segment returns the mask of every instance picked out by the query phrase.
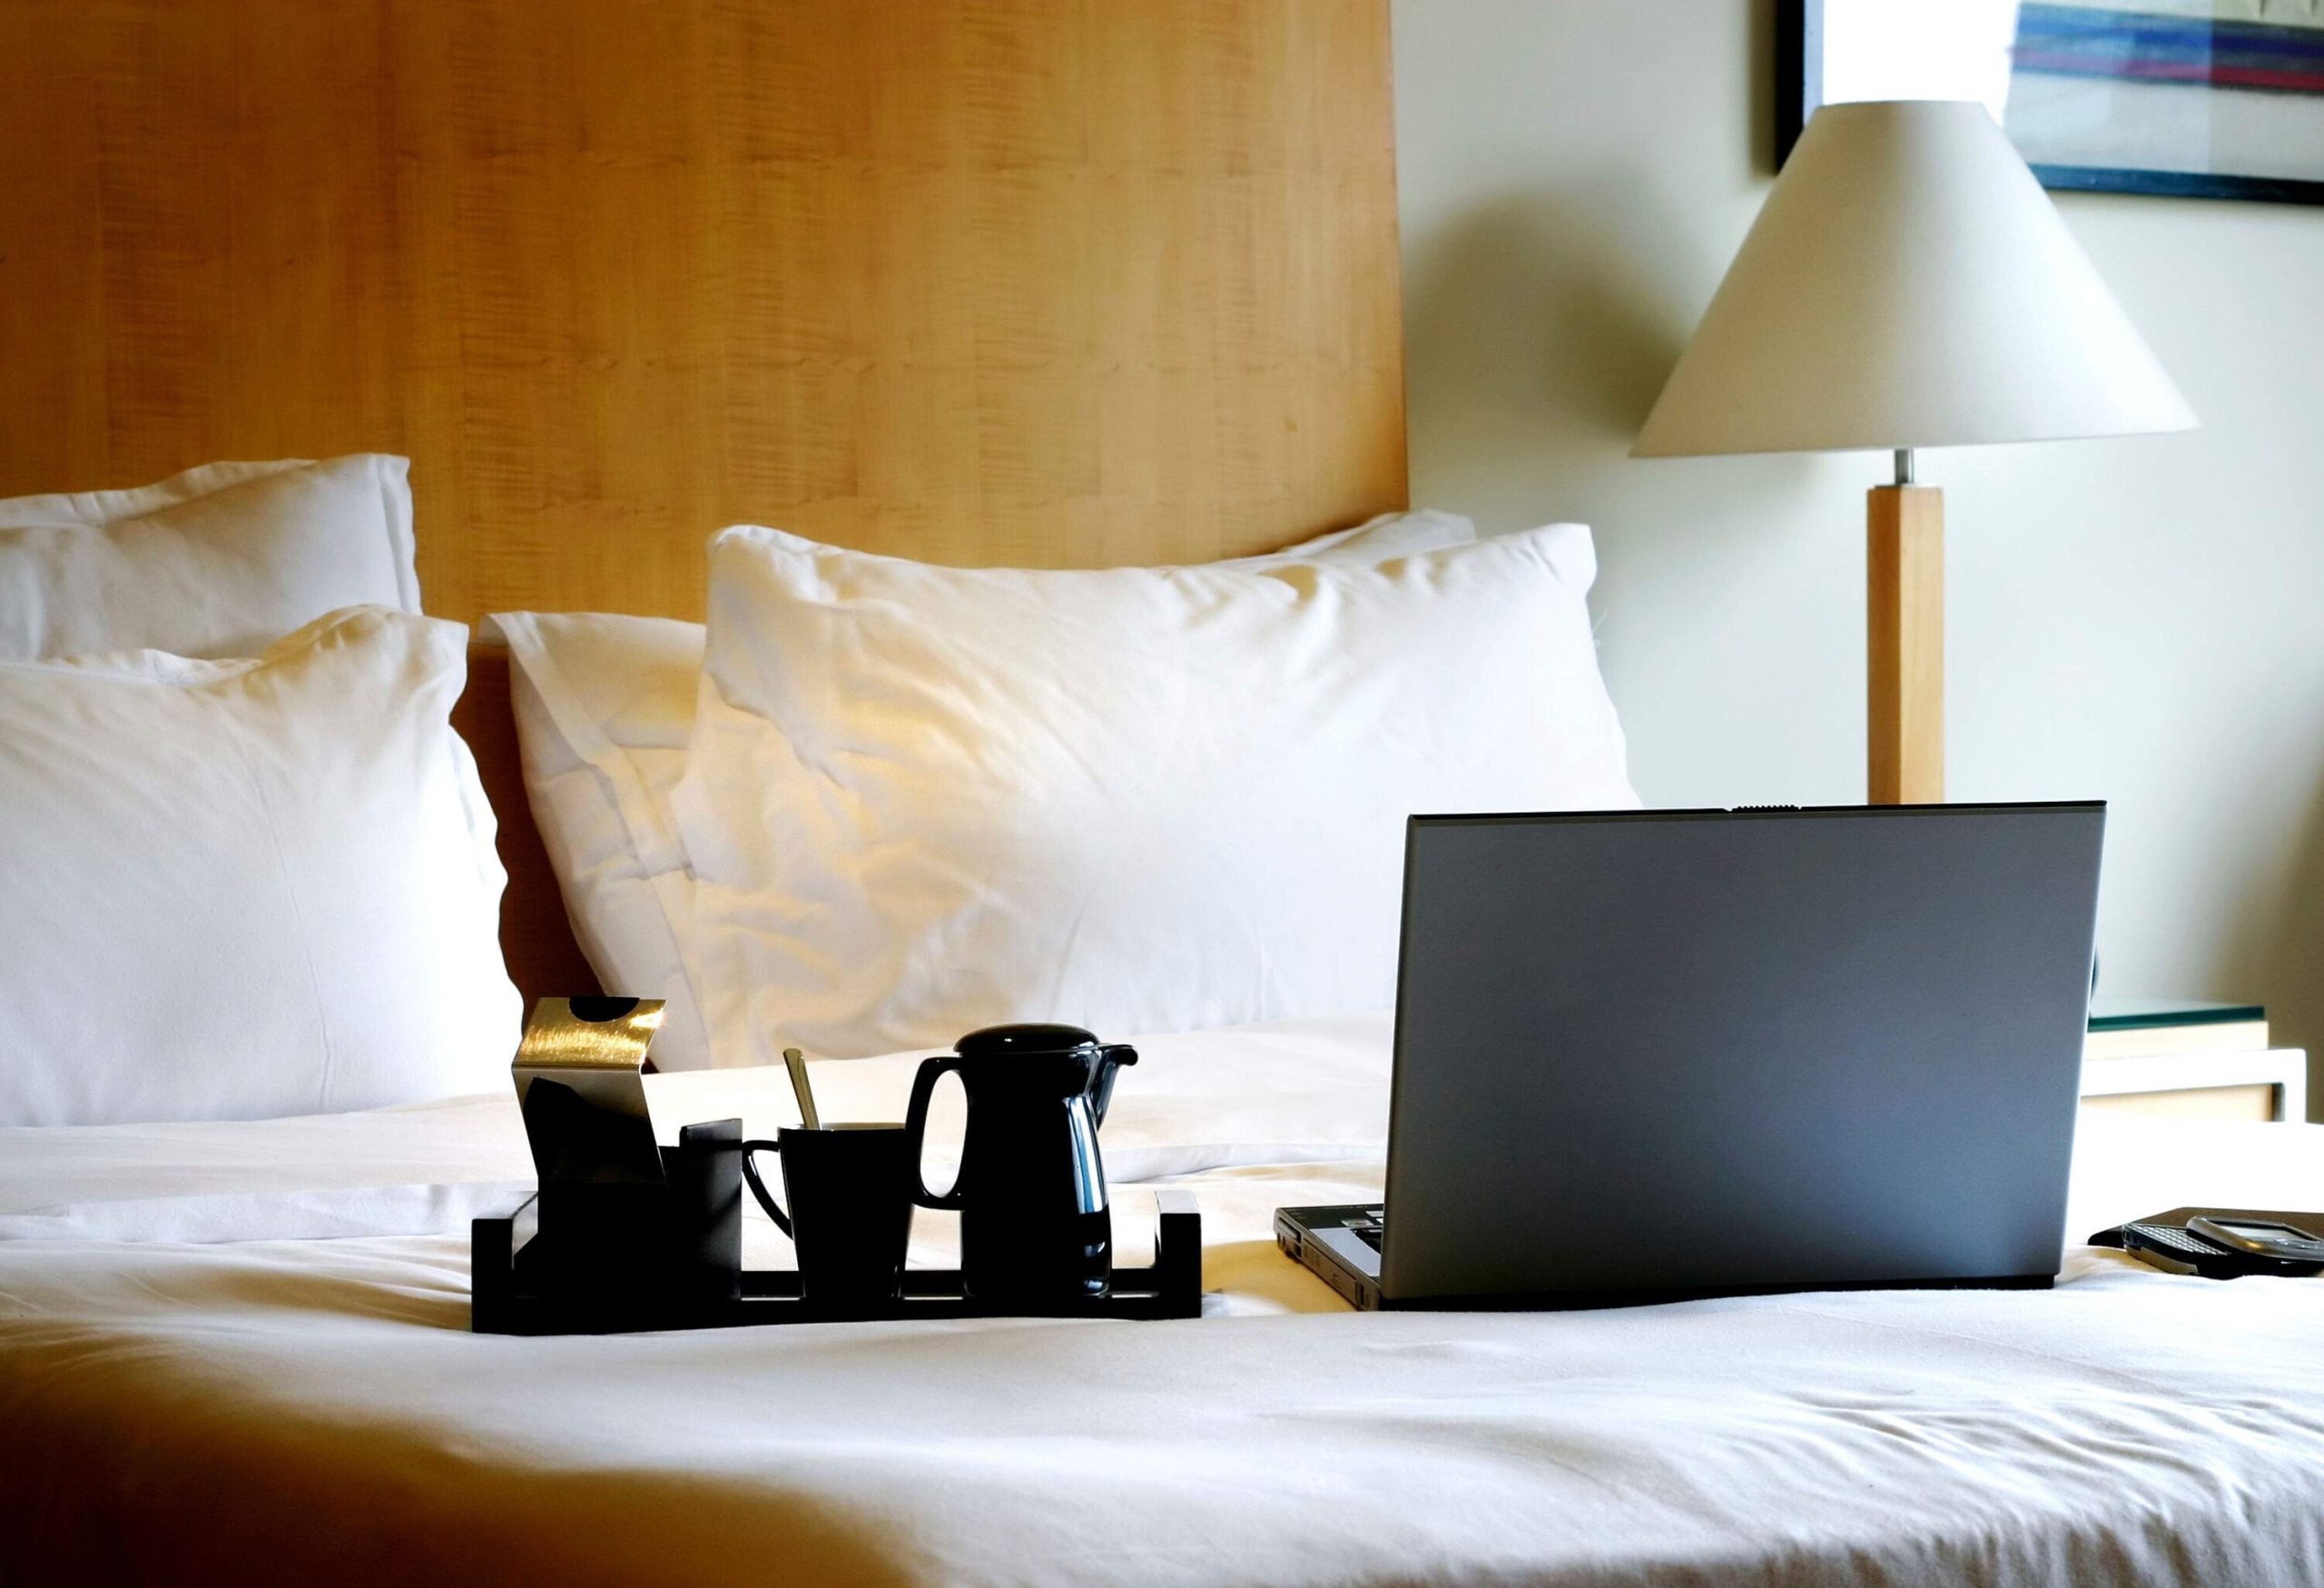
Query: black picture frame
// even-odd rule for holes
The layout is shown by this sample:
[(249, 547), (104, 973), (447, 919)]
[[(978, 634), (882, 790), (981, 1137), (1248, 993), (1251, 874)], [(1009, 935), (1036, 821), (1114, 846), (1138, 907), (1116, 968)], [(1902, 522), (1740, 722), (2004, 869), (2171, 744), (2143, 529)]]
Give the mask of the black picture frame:
[[(2047, 189), (2156, 196), (2224, 199), (2315, 205), (2324, 203), (2324, 182), (2215, 173), (2029, 163), (2036, 177)], [(1813, 111), (1819, 106), (1825, 0), (1776, 0), (1776, 167), (1780, 170)]]

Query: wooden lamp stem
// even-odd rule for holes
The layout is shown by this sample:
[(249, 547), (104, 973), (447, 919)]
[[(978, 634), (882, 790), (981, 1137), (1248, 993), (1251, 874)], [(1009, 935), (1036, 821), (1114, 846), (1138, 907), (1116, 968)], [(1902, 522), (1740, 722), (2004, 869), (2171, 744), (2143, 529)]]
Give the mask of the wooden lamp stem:
[(1871, 804), (1940, 804), (1944, 798), (1944, 676), (1943, 501), (1941, 488), (1909, 484), (1909, 466), (1900, 454), (1900, 483), (1871, 489), (1867, 498), (1868, 790)]

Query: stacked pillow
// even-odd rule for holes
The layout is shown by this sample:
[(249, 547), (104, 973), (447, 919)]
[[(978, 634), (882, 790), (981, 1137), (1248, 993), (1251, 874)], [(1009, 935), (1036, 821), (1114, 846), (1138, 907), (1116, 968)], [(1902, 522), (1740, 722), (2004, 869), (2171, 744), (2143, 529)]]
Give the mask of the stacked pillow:
[[(527, 789), (537, 824), (560, 882), (577, 941), (606, 988), (669, 1003), (655, 1052), (660, 1069), (699, 1068), (712, 1061), (688, 942), (694, 879), (668, 801), (686, 765), (703, 669), (704, 626), (669, 619), (594, 613), (509, 613), (491, 618), (511, 652), (514, 706)], [(1470, 519), (1422, 509), (1381, 517), (1275, 552), (1213, 565), (1222, 568), (1256, 568), (1289, 560), (1367, 566), (1476, 539)]]
[(949, 569), (842, 551), (765, 528), (731, 528), (714, 540), (704, 683), (686, 766), (672, 803), (696, 875), (692, 948), (714, 1055), (721, 1063), (768, 1063), (787, 1042), (842, 1056), (934, 1046), (997, 1021), (1061, 1020), (1116, 1033), (1167, 1031), (1387, 1006), (1393, 1002), (1404, 831), (1412, 814), (1634, 806), (1620, 727), (1596, 667), (1584, 597), (1595, 569), (1586, 529), (1560, 525), (1362, 567), (1295, 560), (1258, 567), (1045, 572)]
[(331, 1112), (481, 1090), (504, 1083), (520, 1013), (497, 947), (497, 902), (505, 879), (493, 848), (494, 821), (448, 714), (465, 682), (464, 626), (369, 606), (323, 617), (247, 661), (196, 661), (150, 650), (54, 663), (0, 662), (0, 973), (10, 1005), (10, 1053), (0, 1063), (0, 1124), (87, 1124)]
[(1564, 524), (1479, 544), (1465, 519), (1403, 514), (1273, 557), (1185, 568), (1042, 571), (939, 568), (740, 527), (715, 540), (707, 627), (598, 616), (503, 616), (519, 677), (517, 714), (534, 807), (582, 938), (609, 990), (672, 999), (659, 1062), (766, 1063), (787, 1043), (842, 1056), (937, 1045), (995, 1020), (1063, 1019), (1118, 1032), (1177, 1030), (1391, 1003), (1404, 818), (1413, 812), (1632, 806), (1620, 728), (1596, 668), (1585, 599), (1595, 568), (1587, 529)]
[(0, 498), (0, 658), (21, 660), (147, 648), (193, 657), (252, 656), (322, 613), (363, 603), (420, 611), (407, 459), (365, 453), (324, 461), (215, 462), (141, 488)]
[(668, 810), (668, 795), (683, 774), (702, 669), (704, 630), (700, 624), (621, 615), (515, 613), (488, 618), (510, 648), (513, 707), (530, 809), (560, 885), (575, 936), (605, 989), (666, 1000), (665, 1020), (653, 1049), (657, 1069), (698, 1069), (708, 1063), (707, 1039), (698, 1017), (682, 943), (691, 911), (691, 873)]
[(420, 617), (406, 460), (365, 455), (326, 461), (215, 464), (141, 489), (0, 500), (0, 995), (11, 1007), (11, 1050), (0, 1061), (0, 1126), (272, 1116), (373, 1106), (503, 1085), (519, 1013), (497, 944), (500, 871), (492, 814), (448, 714), (465, 684), (465, 628)]

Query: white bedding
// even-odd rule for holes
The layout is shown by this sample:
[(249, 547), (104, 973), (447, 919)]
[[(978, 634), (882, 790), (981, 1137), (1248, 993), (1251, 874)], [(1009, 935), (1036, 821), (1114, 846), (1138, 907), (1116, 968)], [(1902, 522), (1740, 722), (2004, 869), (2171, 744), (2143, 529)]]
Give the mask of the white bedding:
[[(2049, 1293), (1869, 1293), (1750, 1299), (1584, 1315), (1356, 1315), (1275, 1251), (1267, 1227), (1276, 1204), (1376, 1198), (1385, 1114), (1385, 1020), (1305, 1021), (1145, 1041), (1104, 1135), (1118, 1182), (1176, 1177), (1197, 1192), (1208, 1238), (1206, 1317), (1164, 1324), (976, 1323), (802, 1327), (529, 1341), (468, 1335), (465, 1218), (504, 1204), (527, 1176), (513, 1106), (489, 1098), (309, 1120), (0, 1132), (0, 1580), (669, 1583), (2303, 1583), (2324, 1578), (2324, 1282), (2172, 1279), (2114, 1255), (2070, 1248), (2064, 1284)], [(2085, 1119), (2070, 1232), (2188, 1200), (2324, 1208), (2317, 1129)], [(756, 1130), (791, 1118), (774, 1076), (733, 1070), (660, 1078), (653, 1099), (661, 1127), (740, 1110)], [(819, 1066), (827, 1115), (894, 1116), (911, 1060)], [(940, 1260), (947, 1234), (927, 1217), (917, 1260)], [(773, 1231), (752, 1225), (752, 1261), (774, 1258)], [(1118, 1193), (1127, 1234), (1143, 1198)]]

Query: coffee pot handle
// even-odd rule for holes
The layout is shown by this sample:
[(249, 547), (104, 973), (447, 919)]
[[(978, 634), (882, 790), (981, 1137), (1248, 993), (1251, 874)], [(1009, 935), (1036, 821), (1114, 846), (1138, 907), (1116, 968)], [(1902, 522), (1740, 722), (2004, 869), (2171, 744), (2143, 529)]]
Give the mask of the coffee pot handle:
[(911, 1164), (913, 1201), (921, 1206), (938, 1209), (960, 1208), (962, 1188), (957, 1171), (953, 1186), (940, 1196), (931, 1193), (926, 1187), (921, 1165), (928, 1110), (936, 1081), (945, 1071), (957, 1071), (960, 1061), (957, 1054), (931, 1057), (923, 1061), (916, 1074), (910, 1097), (905, 1127)]

